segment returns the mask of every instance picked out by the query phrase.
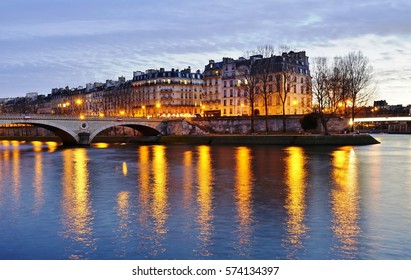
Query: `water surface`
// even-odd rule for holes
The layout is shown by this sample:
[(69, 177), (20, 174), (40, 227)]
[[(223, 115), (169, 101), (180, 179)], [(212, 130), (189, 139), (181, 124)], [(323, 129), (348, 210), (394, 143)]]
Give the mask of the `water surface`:
[(411, 136), (375, 135), (382, 144), (356, 147), (205, 146), (185, 145), (132, 145), (96, 144), (89, 148), (58, 148), (55, 143), (0, 141), (0, 259), (411, 259)]

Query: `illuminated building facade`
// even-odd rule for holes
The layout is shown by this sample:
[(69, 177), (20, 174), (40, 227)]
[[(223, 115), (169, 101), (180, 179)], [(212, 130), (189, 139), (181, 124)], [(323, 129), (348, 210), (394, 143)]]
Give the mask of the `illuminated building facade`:
[(255, 67), (254, 73), (258, 77), (259, 81), (255, 89), (254, 112), (255, 115), (265, 115), (265, 102), (263, 96), (263, 78), (261, 73), (268, 73), (265, 78), (268, 115), (274, 115), (283, 114), (283, 100), (284, 106), (285, 114), (305, 114), (311, 110), (312, 95), (311, 88), (311, 81), (308, 58), (304, 51), (300, 52), (291, 52), (276, 56), (264, 58), (260, 55), (253, 56), (248, 59), (242, 58), (235, 60), (231, 58), (224, 58), (219, 63), (212, 60), (205, 66), (204, 75), (204, 114), (210, 116), (232, 116), (251, 115), (250, 100), (248, 95), (247, 88), (243, 86), (246, 78), (243, 74), (245, 69), (250, 73), (252, 67)]
[(135, 116), (140, 117), (179, 117), (190, 116), (203, 113), (203, 76), (199, 71), (192, 73), (190, 67), (183, 70), (173, 69), (167, 71), (162, 68), (159, 70), (147, 70), (144, 72), (138, 71), (134, 72), (132, 82), (134, 101), (134, 107), (133, 111)]

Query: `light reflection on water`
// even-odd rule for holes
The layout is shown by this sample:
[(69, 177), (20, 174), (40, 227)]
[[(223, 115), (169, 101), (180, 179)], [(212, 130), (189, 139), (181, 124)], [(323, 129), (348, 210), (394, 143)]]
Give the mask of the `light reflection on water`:
[(213, 197), (212, 166), (212, 159), (210, 153), (210, 146), (200, 146), (197, 148), (198, 158), (198, 165), (197, 169), (198, 187), (197, 191), (198, 213), (197, 222), (199, 226), (198, 243), (198, 253), (202, 256), (211, 256), (214, 254), (208, 249), (212, 243), (211, 237), (213, 230), (213, 206), (212, 201)]
[(74, 242), (65, 250), (69, 253), (68, 259), (81, 259), (87, 257), (87, 254), (94, 250), (95, 241), (93, 237), (93, 227), (92, 223), (93, 217), (93, 211), (91, 207), (89, 185), (89, 179), (87, 149), (83, 148), (78, 148), (74, 149), (67, 149), (62, 152), (63, 160), (63, 167), (62, 186), (63, 190), (62, 205), (62, 223), (64, 227), (63, 237), (70, 239)]
[(167, 173), (166, 148), (163, 146), (153, 146), (153, 159), (151, 168), (153, 171), (152, 203), (152, 213), (154, 220), (154, 230), (153, 234), (155, 246), (153, 251), (149, 254), (157, 255), (163, 253), (165, 250), (163, 242), (164, 236), (168, 231), (167, 223), (168, 213), (168, 204)]
[(236, 172), (235, 176), (236, 180), (235, 184), (236, 190), (235, 198), (237, 211), (237, 222), (238, 242), (237, 249), (239, 257), (245, 257), (249, 256), (252, 239), (252, 230), (251, 225), (253, 221), (252, 196), (253, 177), (251, 164), (252, 162), (251, 150), (246, 147), (240, 147), (236, 149)]
[(286, 170), (285, 175), (286, 183), (286, 187), (288, 191), (285, 206), (288, 212), (287, 227), (287, 234), (284, 246), (289, 253), (288, 258), (295, 258), (296, 250), (303, 248), (303, 238), (306, 234), (307, 228), (305, 224), (305, 213), (306, 209), (305, 194), (306, 190), (305, 181), (305, 158), (303, 149), (300, 147), (291, 147), (286, 149), (287, 156), (285, 158)]
[(411, 178), (411, 137), (380, 136), (381, 145), (333, 148), (274, 147), (264, 146), (245, 147), (225, 146), (165, 146), (161, 145), (143, 146), (96, 145), (90, 148), (59, 148), (55, 143), (0, 141), (0, 259), (215, 259), (399, 259), (411, 259), (411, 253), (406, 249), (411, 240), (411, 188), (408, 183)]
[(355, 254), (357, 253), (358, 237), (360, 233), (360, 228), (358, 224), (359, 214), (358, 174), (358, 164), (357, 157), (354, 151), (351, 147), (344, 147), (333, 152), (333, 172), (332, 177), (334, 181), (335, 185), (332, 191), (332, 200), (331, 200), (334, 219), (333, 220), (333, 231), (335, 236), (339, 242), (335, 245), (343, 258), (356, 258)]

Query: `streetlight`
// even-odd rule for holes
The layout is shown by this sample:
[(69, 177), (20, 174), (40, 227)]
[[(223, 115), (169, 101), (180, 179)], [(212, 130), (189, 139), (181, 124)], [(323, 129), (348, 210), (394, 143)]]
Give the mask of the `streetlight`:
[(77, 104), (78, 112), (81, 113), (81, 106), (83, 102), (80, 98), (77, 98), (75, 101), (76, 106)]
[(293, 100), (294, 110), (295, 110), (294, 113), (295, 115), (297, 112), (297, 107), (298, 103), (297, 99), (295, 99)]
[[(161, 105), (162, 104), (158, 103), (156, 105), (156, 111), (160, 109)], [(157, 117), (159, 117), (159, 113), (155, 112), (157, 113)]]
[(144, 104), (142, 107), (142, 114), (144, 118), (145, 116), (145, 111), (146, 107)]

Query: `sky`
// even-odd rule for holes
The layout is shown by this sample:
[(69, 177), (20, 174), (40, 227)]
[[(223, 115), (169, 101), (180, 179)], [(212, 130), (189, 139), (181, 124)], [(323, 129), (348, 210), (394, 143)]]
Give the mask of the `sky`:
[(108, 79), (117, 80), (120, 75), (132, 80), (133, 71), (144, 71), (148, 69), (170, 68), (183, 69), (189, 67), (203, 71), (210, 58), (218, 62), (224, 57), (239, 58), (247, 51), (268, 44), (278, 48), (285, 45), (296, 51), (304, 51), (311, 58), (322, 56), (331, 58), (346, 55), (350, 52), (361, 51), (369, 60), (377, 90), (375, 100), (385, 100), (391, 105), (401, 104), (405, 106), (411, 103), (411, 1), (407, 0), (322, 0), (179, 0), (0, 0), (0, 98), (22, 96), (29, 92), (49, 94), (53, 88), (84, 86), (93, 82), (104, 82)]

